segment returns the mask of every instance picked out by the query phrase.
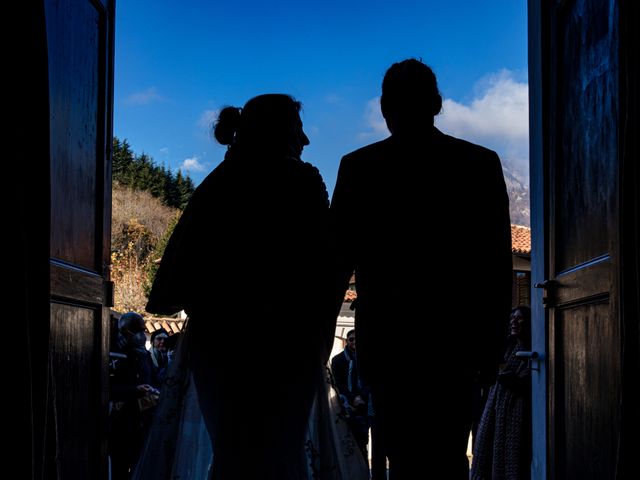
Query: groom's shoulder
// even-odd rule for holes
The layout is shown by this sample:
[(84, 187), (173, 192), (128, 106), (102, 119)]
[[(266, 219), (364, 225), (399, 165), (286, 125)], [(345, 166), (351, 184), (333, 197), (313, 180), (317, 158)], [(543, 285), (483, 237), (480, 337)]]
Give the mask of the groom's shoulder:
[(490, 149), (463, 139), (462, 139), (445, 134), (441, 134), (440, 138), (441, 144), (444, 150), (447, 151), (455, 152), (461, 155), (477, 158), (490, 157), (497, 157), (497, 153)]
[(364, 146), (343, 156), (342, 162), (357, 163), (362, 161), (366, 161), (380, 156), (389, 150), (390, 144), (390, 138), (389, 138)]

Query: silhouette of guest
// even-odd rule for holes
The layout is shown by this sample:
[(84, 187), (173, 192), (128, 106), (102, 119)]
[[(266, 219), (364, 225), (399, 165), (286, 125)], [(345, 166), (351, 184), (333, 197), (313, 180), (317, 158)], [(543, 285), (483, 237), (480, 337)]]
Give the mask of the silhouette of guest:
[(153, 366), (149, 352), (145, 349), (146, 337), (144, 331), (144, 318), (136, 312), (127, 312), (120, 317), (118, 324), (118, 332), (114, 352), (124, 355), (124, 358), (116, 360), (110, 374), (109, 396), (112, 407), (110, 418), (109, 445), (108, 445), (111, 462), (112, 479), (117, 480), (128, 480), (139, 456), (152, 419), (152, 408), (142, 411), (139, 405), (139, 400), (149, 393), (156, 393), (153, 377)]
[(355, 439), (365, 459), (369, 456), (367, 450), (369, 438), (369, 427), (368, 412), (369, 392), (367, 387), (360, 382), (357, 365), (355, 330), (351, 329), (347, 334), (347, 344), (343, 351), (333, 357), (331, 361), (331, 368), (337, 389), (349, 415), (349, 424)]
[(531, 448), (531, 369), (526, 360), (516, 356), (517, 352), (531, 350), (531, 314), (529, 306), (517, 306), (512, 311), (509, 327), (508, 344), (503, 358), (504, 362), (498, 375), (496, 383), (490, 388), (488, 397), (478, 430), (478, 437), (474, 445), (472, 469), (470, 479), (475, 480), (528, 480), (530, 476)]
[[(473, 413), (473, 384), (479, 373), (495, 377), (502, 350), (499, 333), (506, 325), (511, 305), (511, 247), (508, 199), (499, 157), (493, 151), (444, 134), (434, 127), (434, 116), (441, 111), (442, 101), (433, 71), (419, 60), (409, 59), (391, 65), (382, 82), (381, 109), (392, 136), (342, 157), (331, 206), (335, 232), (349, 231), (349, 235), (336, 239), (340, 277), (336, 301), (346, 291), (350, 275), (354, 271), (359, 304), (356, 313), (359, 367), (363, 383), (370, 385), (377, 426), (382, 429), (390, 465), (390, 475), (396, 480), (415, 478), (416, 472), (446, 472), (446, 478), (468, 478), (467, 442)], [(400, 349), (390, 343), (398, 317), (419, 335), (419, 343)], [(415, 395), (418, 384), (427, 395)]]
[[(184, 309), (189, 315), (187, 331), (189, 355), (199, 401), (213, 445), (213, 479), (303, 479), (307, 469), (303, 446), (306, 426), (323, 363), (327, 361), (335, 327), (328, 272), (328, 198), (325, 185), (317, 169), (299, 158), (308, 141), (299, 115), (301, 104), (288, 95), (268, 94), (250, 99), (243, 108), (227, 107), (221, 111), (213, 132), (220, 143), (229, 146), (223, 162), (197, 187), (166, 248), (149, 299), (147, 311), (168, 314)], [(281, 328), (295, 324), (297, 346), (282, 349)]]
[(160, 328), (152, 333), (150, 339), (151, 341), (150, 356), (153, 363), (154, 376), (158, 385), (162, 383), (165, 377), (169, 361), (167, 342), (169, 337), (168, 333), (164, 328)]

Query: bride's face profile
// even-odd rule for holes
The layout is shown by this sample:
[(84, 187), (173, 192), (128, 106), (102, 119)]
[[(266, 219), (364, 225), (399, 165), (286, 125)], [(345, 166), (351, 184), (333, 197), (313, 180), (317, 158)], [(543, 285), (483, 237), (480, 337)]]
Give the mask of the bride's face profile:
[(293, 145), (294, 152), (296, 156), (301, 156), (304, 147), (310, 144), (309, 139), (303, 129), (303, 124), (298, 114), (297, 116), (295, 126), (295, 131)]

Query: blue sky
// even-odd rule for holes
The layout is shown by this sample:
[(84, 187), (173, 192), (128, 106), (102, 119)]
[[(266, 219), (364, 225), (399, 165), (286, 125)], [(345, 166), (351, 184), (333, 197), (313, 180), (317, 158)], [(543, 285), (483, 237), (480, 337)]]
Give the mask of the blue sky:
[(207, 129), (223, 105), (241, 106), (254, 95), (273, 92), (290, 93), (304, 104), (303, 123), (312, 144), (303, 151), (303, 159), (319, 167), (331, 194), (341, 155), (388, 135), (379, 111), (380, 86), (385, 70), (394, 62), (411, 57), (420, 57), (435, 70), (444, 101), (444, 111), (435, 122), (445, 132), (496, 149), (505, 163), (514, 165), (525, 174), (528, 157), (526, 0), (362, 1), (358, 0), (288, 1), (196, 0), (174, 1), (124, 0), (116, 3), (115, 99), (114, 134), (121, 139), (127, 139), (136, 153), (147, 153), (159, 164), (188, 172), (197, 184), (223, 159), (225, 148), (215, 142)]

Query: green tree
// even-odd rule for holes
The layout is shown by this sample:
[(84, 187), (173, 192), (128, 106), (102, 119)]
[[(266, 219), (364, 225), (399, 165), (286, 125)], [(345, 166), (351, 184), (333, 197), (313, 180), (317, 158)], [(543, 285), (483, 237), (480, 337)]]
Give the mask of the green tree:
[(155, 167), (151, 173), (149, 189), (150, 192), (154, 197), (162, 199), (164, 202), (164, 196), (166, 177), (166, 170), (164, 166), (159, 167)]
[(177, 186), (177, 179), (170, 170), (167, 170), (165, 174), (165, 182), (163, 198), (165, 205), (170, 206), (176, 207), (178, 203), (179, 193)]
[(113, 137), (113, 183), (139, 190), (148, 191), (155, 197), (161, 199), (165, 205), (177, 208), (184, 209), (195, 189), (192, 179), (187, 175), (183, 175), (180, 169), (175, 176), (168, 168), (156, 166), (152, 157), (145, 153), (138, 156), (134, 154), (127, 140), (120, 141), (117, 137)]
[(175, 199), (176, 203), (173, 206), (182, 210), (185, 208), (191, 197), (195, 189), (192, 181), (189, 176), (183, 176), (181, 170), (178, 171), (176, 178), (177, 198)]
[(195, 190), (195, 187), (191, 178), (188, 175), (184, 177), (183, 187), (182, 185), (180, 196), (180, 204), (178, 208), (182, 210), (185, 208), (192, 196)]
[(131, 185), (134, 188), (140, 190), (148, 190), (151, 183), (151, 172), (153, 168), (152, 159), (146, 154), (144, 153), (137, 157), (134, 163), (134, 172)]
[(121, 141), (116, 137), (113, 138), (112, 167), (112, 177), (114, 182), (123, 185), (128, 185), (129, 173), (135, 161), (135, 156), (127, 140)]

